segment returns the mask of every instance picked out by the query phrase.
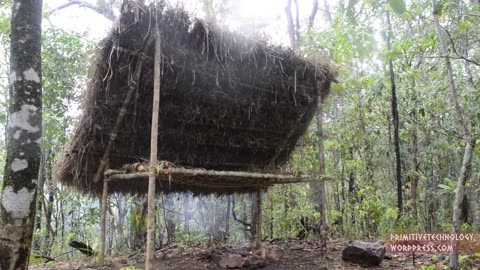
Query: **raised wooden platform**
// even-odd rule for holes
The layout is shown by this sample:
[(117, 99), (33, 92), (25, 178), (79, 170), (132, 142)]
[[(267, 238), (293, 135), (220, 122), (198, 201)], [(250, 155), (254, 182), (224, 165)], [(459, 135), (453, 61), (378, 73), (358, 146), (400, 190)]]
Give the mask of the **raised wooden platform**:
[[(193, 168), (177, 167), (171, 163), (166, 161), (160, 161), (155, 166), (154, 173), (159, 185), (156, 190), (162, 192), (167, 192), (179, 190), (189, 190), (193, 192), (204, 190), (209, 190), (214, 193), (233, 193), (242, 190), (246, 191), (260, 189), (279, 184), (297, 183), (330, 180), (332, 177), (324, 176), (316, 176), (306, 175), (299, 172), (284, 172), (280, 173), (229, 171), (208, 170), (199, 168)], [(150, 173), (148, 164), (133, 164), (124, 166), (125, 169), (117, 170), (112, 169), (105, 171), (105, 180), (111, 183), (116, 182), (133, 181), (138, 183), (138, 181), (145, 182), (148, 180)]]

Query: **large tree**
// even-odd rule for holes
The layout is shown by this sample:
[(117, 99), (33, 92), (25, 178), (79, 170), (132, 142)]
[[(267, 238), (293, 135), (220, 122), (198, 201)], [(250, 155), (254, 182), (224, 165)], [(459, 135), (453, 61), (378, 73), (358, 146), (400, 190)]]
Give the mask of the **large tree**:
[(41, 26), (42, 0), (32, 0), (28, 1), (14, 0), (13, 5), (11, 23), (11, 43), (9, 85), (9, 116), (6, 130), (7, 136), (7, 154), (0, 207), (0, 269), (27, 269), (31, 245), (33, 227), (35, 218), (36, 184), (40, 161), (40, 148), (42, 128), (42, 98), (41, 53)]

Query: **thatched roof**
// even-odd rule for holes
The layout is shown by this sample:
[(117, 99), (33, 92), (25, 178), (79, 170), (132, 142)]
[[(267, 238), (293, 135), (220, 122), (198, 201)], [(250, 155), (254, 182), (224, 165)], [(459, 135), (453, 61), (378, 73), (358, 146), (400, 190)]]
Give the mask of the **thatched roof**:
[[(316, 110), (319, 93), (326, 96), (334, 76), (325, 65), (315, 64), (295, 55), (292, 50), (270, 45), (218, 29), (201, 21), (192, 22), (187, 13), (182, 10), (166, 8), (157, 14), (154, 9), (129, 2), (123, 6), (119, 23), (101, 44), (91, 68), (88, 87), (83, 104), (83, 111), (73, 136), (57, 166), (56, 177), (62, 182), (85, 192), (95, 194), (101, 193), (102, 184), (93, 180), (118, 117), (120, 109), (130, 89), (134, 90), (109, 157), (109, 168), (116, 169), (130, 163), (140, 162), (149, 158), (153, 83), (153, 51), (152, 41), (154, 25), (158, 22), (161, 34), (162, 62), (158, 155), (158, 160), (167, 160), (179, 166), (232, 171), (273, 171), (287, 161), (298, 139), (307, 128)], [(130, 184), (119, 182), (108, 191), (117, 192), (132, 192)], [(184, 187), (185, 191), (195, 191), (195, 188)]]

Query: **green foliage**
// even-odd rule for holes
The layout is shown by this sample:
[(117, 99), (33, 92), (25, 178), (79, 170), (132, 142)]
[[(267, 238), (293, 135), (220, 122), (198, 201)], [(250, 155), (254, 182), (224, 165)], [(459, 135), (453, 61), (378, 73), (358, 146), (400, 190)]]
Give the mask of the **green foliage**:
[[(335, 207), (330, 206), (331, 216), (338, 219), (338, 213), (343, 212), (343, 232), (354, 235), (362, 234), (366, 231), (383, 234), (393, 230), (428, 230), (434, 228), (450, 231), (451, 204), (455, 189), (457, 176), (464, 146), (448, 93), (448, 82), (445, 78), (443, 63), (438, 57), (437, 39), (431, 21), (425, 19), (425, 14), (431, 14), (431, 1), (413, 1), (407, 8), (406, 1), (355, 1), (349, 0), (332, 12), (332, 23), (328, 29), (322, 32), (311, 31), (306, 35), (304, 47), (312, 54), (327, 53), (340, 70), (339, 82), (333, 86), (333, 94), (327, 99), (324, 131), (327, 135), (324, 144), (326, 155), (327, 172), (342, 181), (328, 185), (333, 193), (329, 199), (335, 202)], [(470, 59), (479, 62), (480, 55), (474, 44), (478, 43), (479, 34), (473, 24), (479, 22), (479, 17), (469, 15), (478, 11), (478, 6), (452, 1), (442, 1), (439, 5), (443, 13), (448, 12), (448, 17), (442, 17), (445, 29), (458, 52), (463, 49)], [(393, 180), (393, 157), (390, 100), (390, 79), (385, 67), (389, 60), (393, 61), (398, 98), (400, 121), (400, 140), (406, 213), (399, 217), (395, 198), (396, 186)], [(478, 90), (479, 80), (477, 64), (453, 60), (455, 82), (458, 86), (460, 102), (468, 123), (472, 122), (477, 135), (479, 130)], [(314, 122), (312, 128), (300, 144), (305, 146), (296, 150), (292, 167), (309, 172), (315, 171), (316, 155)], [(393, 33), (391, 51), (385, 48), (385, 28), (382, 23), (385, 19), (385, 8), (399, 16), (391, 16)], [(412, 137), (414, 130), (417, 135), (417, 171), (410, 169)], [(413, 201), (410, 195), (412, 178), (418, 179), (417, 205), (418, 217), (412, 214)]]
[(444, 180), (445, 184), (439, 184), (438, 186), (440, 189), (440, 193), (448, 194), (452, 194), (455, 192), (456, 184), (454, 181), (448, 178), (445, 178)]
[(44, 121), (43, 126), (44, 131), (43, 136), (43, 147), (46, 149), (56, 149), (55, 152), (59, 151), (66, 141), (68, 135), (67, 131), (71, 128), (73, 121), (73, 117), (66, 113), (73, 108), (70, 106), (78, 106), (80, 95), (80, 90), (85, 84), (85, 78), (89, 63), (88, 60), (93, 51), (93, 43), (89, 41), (83, 36), (79, 34), (69, 33), (59, 29), (52, 27), (46, 30), (43, 34), (43, 45), (42, 49), (43, 65), (43, 102), (44, 106), (43, 117)]
[(309, 220), (310, 225), (318, 223), (319, 218), (319, 214), (313, 210), (313, 206), (309, 199), (308, 200), (310, 191), (304, 187), (292, 185), (293, 186), (284, 186), (272, 187), (269, 191), (268, 197), (272, 200), (263, 204), (264, 221), (264, 231), (269, 232), (269, 223), (273, 223), (274, 232), (273, 233), (274, 237), (286, 238), (287, 237), (296, 237), (299, 232), (303, 229), (301, 222), (302, 218)]
[(406, 11), (406, 4), (404, 0), (388, 0), (388, 3), (391, 9), (398, 15), (404, 14)]
[(437, 269), (436, 265), (434, 264), (430, 264), (432, 265), (424, 266), (425, 265), (421, 266), (421, 268), (419, 269), (424, 270), (433, 270)]
[(5, 50), (8, 50), (9, 46), (10, 38), (10, 16), (12, 1), (4, 1), (0, 7), (0, 43)]
[(139, 204), (132, 203), (132, 206), (129, 217), (129, 222), (131, 225), (133, 229), (137, 234), (146, 231), (147, 221), (146, 219), (142, 219), (142, 208)]
[[(10, 37), (10, 16), (12, 1), (6, 0), (1, 2), (0, 9), (0, 74), (8, 74), (9, 64), (8, 62), (10, 46), (9, 47)], [(4, 129), (7, 120), (8, 106), (7, 97), (8, 99), (8, 83), (7, 79), (0, 76), (0, 136), (3, 137)], [(5, 140), (1, 139), (0, 142), (0, 188), (2, 187), (3, 181), (3, 171), (5, 164), (6, 153), (5, 144)]]

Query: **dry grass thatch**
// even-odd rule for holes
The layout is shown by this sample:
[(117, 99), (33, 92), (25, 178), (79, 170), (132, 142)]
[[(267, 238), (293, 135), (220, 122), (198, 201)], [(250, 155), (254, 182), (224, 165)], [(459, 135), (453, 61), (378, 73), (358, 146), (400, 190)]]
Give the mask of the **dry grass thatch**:
[[(90, 72), (89, 83), (83, 105), (83, 112), (74, 135), (57, 165), (56, 177), (62, 182), (90, 194), (101, 194), (102, 183), (93, 181), (123, 103), (131, 88), (131, 97), (109, 158), (109, 167), (113, 169), (144, 160), (149, 157), (153, 83), (153, 63), (154, 49), (152, 43), (154, 24), (158, 22), (161, 34), (162, 56), (161, 92), (159, 130), (158, 160), (167, 160), (181, 166), (220, 170), (243, 171), (274, 170), (286, 162), (298, 139), (305, 131), (315, 113), (319, 93), (326, 96), (334, 76), (327, 66), (313, 63), (298, 57), (291, 50), (248, 39), (230, 32), (224, 32), (199, 20), (192, 24), (187, 12), (177, 9), (166, 8), (157, 14), (155, 9), (128, 2), (123, 7), (119, 23), (100, 45)], [(108, 189), (113, 192), (141, 192), (146, 190), (132, 189), (127, 182), (119, 182)]]

